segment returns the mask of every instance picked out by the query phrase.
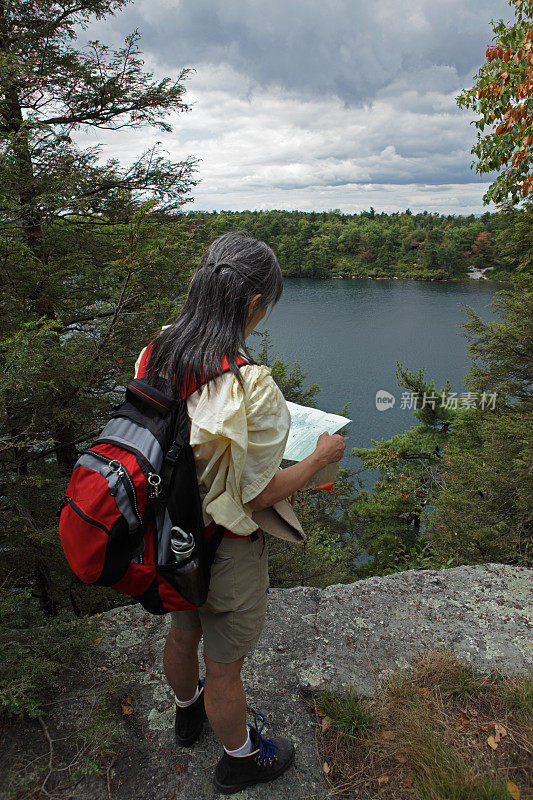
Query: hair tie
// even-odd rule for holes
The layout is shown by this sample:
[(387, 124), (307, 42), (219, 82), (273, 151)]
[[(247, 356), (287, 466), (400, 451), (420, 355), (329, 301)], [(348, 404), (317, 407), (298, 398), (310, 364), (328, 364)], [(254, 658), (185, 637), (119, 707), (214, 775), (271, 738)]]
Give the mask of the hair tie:
[(222, 261), (218, 263), (212, 262), (208, 262), (204, 267), (209, 267), (213, 264), (215, 265), (210, 274), (213, 275), (218, 275), (221, 270), (226, 268), (231, 270), (237, 274), (245, 284), (246, 283), (249, 287), (254, 288), (250, 278), (242, 273), (236, 266), (230, 263)]

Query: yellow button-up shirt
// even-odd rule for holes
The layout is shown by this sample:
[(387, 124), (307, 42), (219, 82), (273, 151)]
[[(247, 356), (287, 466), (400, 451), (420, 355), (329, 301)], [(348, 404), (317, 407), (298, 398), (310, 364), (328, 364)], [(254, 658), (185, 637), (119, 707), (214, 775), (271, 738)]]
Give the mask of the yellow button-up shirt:
[[(190, 441), (195, 459), (198, 482), (205, 525), (213, 521), (238, 534), (248, 535), (259, 527), (252, 519), (252, 510), (249, 504), (269, 483), (279, 469), (288, 436), (291, 418), (285, 399), (271, 375), (271, 369), (262, 365), (247, 364), (239, 367), (243, 382), (242, 388), (234, 374), (228, 371), (212, 381), (209, 396), (205, 384), (187, 398), (187, 410), (191, 422)], [(137, 374), (144, 349), (135, 364), (135, 374)]]

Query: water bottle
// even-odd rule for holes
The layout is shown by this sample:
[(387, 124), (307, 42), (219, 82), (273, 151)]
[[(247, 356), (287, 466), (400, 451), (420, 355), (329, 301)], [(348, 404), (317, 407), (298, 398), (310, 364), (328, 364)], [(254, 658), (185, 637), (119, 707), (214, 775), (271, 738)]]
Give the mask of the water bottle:
[(175, 561), (182, 561), (190, 557), (194, 549), (195, 543), (194, 537), (192, 533), (188, 533), (178, 526), (172, 526), (171, 531), (170, 547), (174, 562)]
[(195, 545), (195, 537), (192, 533), (188, 533), (178, 526), (173, 526), (170, 531), (169, 554), (169, 559), (167, 563), (158, 566), (158, 572), (190, 603), (195, 606), (199, 606), (205, 602), (208, 589), (208, 576), (204, 565), (201, 561), (201, 547), (196, 547), (197, 551), (194, 555)]

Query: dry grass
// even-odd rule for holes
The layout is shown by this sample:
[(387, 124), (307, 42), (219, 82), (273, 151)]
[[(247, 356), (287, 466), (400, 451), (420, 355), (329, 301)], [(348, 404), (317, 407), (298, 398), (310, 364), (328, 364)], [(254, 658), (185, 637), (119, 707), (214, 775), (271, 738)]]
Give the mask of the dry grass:
[(459, 663), (453, 654), (440, 650), (428, 650), (418, 658), (410, 671), (394, 674), (385, 679), (377, 695), (370, 699), (360, 699), (350, 692), (322, 695), (314, 705), (317, 727), (317, 743), (331, 797), (365, 800), (504, 800), (533, 798), (533, 678), (507, 678), (497, 674), (479, 675)]

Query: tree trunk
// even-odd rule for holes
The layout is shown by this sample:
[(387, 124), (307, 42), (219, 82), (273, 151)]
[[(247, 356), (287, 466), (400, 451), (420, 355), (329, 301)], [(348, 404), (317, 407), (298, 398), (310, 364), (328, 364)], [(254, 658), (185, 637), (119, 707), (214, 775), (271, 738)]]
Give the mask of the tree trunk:
[(62, 426), (64, 427), (55, 426), (53, 433), (54, 437), (54, 444), (56, 448), (56, 456), (58, 465), (67, 472), (71, 472), (78, 457), (78, 454), (75, 442), (76, 436), (79, 435), (79, 431), (75, 431), (71, 426)]
[(37, 594), (43, 613), (47, 616), (56, 616), (58, 612), (57, 603), (53, 595), (53, 590), (49, 567), (43, 559), (38, 558), (35, 565)]
[[(2, 114), (2, 130), (10, 137), (14, 159), (16, 165), (15, 178), (20, 208), (22, 233), (27, 245), (38, 263), (46, 264), (46, 254), (41, 215), (37, 206), (32, 158), (27, 128), (26, 129), (19, 94), (19, 88), (14, 71), (5, 70), (1, 88), (4, 99)], [(11, 47), (11, 37), (5, 10), (4, 0), (0, 0), (0, 56), (7, 64), (12, 56)], [(37, 281), (31, 298), (35, 301), (37, 312), (50, 318), (54, 316), (42, 295), (41, 284)], [(35, 264), (30, 266), (35, 273)]]

